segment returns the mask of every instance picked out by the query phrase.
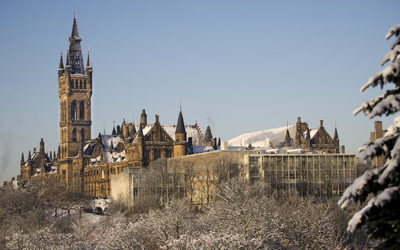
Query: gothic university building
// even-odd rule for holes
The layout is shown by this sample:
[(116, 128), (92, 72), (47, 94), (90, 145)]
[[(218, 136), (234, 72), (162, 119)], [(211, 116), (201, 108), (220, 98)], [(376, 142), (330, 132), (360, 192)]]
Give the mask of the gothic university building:
[(121, 173), (124, 167), (135, 167), (141, 169), (158, 158), (168, 158), (186, 155), (192, 152), (193, 146), (209, 146), (216, 148), (216, 140), (212, 136), (209, 126), (204, 137), (197, 122), (193, 125), (185, 125), (181, 110), (179, 111), (177, 125), (161, 125), (157, 114), (153, 124), (148, 124), (146, 111), (143, 109), (140, 118), (140, 124), (131, 123), (127, 124), (123, 121), (121, 125), (114, 129), (111, 135), (99, 134), (96, 139), (91, 139), (91, 99), (93, 86), (92, 77), (93, 72), (89, 50), (85, 68), (76, 18), (76, 14), (73, 21), (72, 32), (69, 38), (69, 47), (66, 57), (65, 68), (63, 58), (61, 54), (58, 72), (58, 92), (60, 103), (60, 143), (57, 154), (55, 152), (45, 153), (44, 142), (41, 138), (39, 151), (33, 150), (33, 154), (29, 153), (27, 161), (21, 155), (21, 174), (18, 179), (23, 180), (46, 179), (64, 183), (69, 190), (83, 192), (88, 195), (106, 197), (110, 195), (110, 175)]
[[(92, 80), (93, 71), (89, 50), (85, 67), (77, 25), (76, 16), (74, 16), (71, 36), (69, 38), (69, 47), (64, 65), (63, 55), (61, 55), (58, 71), (58, 92), (60, 103), (60, 143), (57, 152), (45, 153), (45, 144), (41, 138), (39, 150), (33, 149), (33, 153), (29, 153), (26, 161), (22, 152), (20, 165), (21, 173), (17, 180), (46, 180), (64, 184), (68, 190), (79, 192), (95, 197), (109, 197), (111, 193), (111, 177), (123, 173), (124, 168), (133, 169), (140, 172), (152, 162), (160, 158), (170, 160), (188, 155), (192, 158), (197, 154), (220, 150), (220, 144), (212, 134), (208, 125), (204, 136), (197, 122), (193, 125), (185, 125), (182, 110), (177, 111), (177, 125), (162, 125), (159, 116), (155, 114), (154, 123), (148, 123), (147, 115), (144, 108), (141, 112), (139, 124), (127, 123), (123, 120), (109, 135), (99, 133), (96, 139), (91, 139), (91, 98), (94, 84)], [(292, 148), (298, 148), (310, 153), (339, 153), (339, 140), (336, 128), (333, 138), (325, 131), (322, 120), (318, 129), (309, 130), (307, 123), (302, 122), (299, 117), (296, 124), (286, 128), (281, 141), (270, 140), (267, 148), (271, 149), (283, 146), (288, 150)], [(224, 150), (243, 151), (245, 147), (237, 147), (224, 143)], [(254, 153), (254, 144), (249, 143), (249, 150)]]

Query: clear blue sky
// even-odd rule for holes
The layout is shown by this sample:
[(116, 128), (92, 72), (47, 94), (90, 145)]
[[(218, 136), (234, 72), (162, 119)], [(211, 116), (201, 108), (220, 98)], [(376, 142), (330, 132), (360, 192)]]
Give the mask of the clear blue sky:
[[(379, 88), (360, 93), (359, 89), (373, 74), (382, 69), (379, 63), (392, 41), (385, 41), (384, 36), (390, 27), (399, 22), (400, 1), (154, 1), (7, 1), (2, 2), (0, 10), (1, 53), (0, 60), (0, 180), (9, 180), (20, 173), (19, 164), (21, 152), (27, 157), (29, 150), (39, 146), (40, 138), (44, 138), (46, 151), (57, 149), (59, 141), (59, 103), (57, 85), (57, 71), (61, 51), (66, 54), (75, 9), (86, 63), (87, 49), (90, 45), (94, 84), (92, 100), (92, 139), (102, 132), (104, 121), (107, 133), (111, 132), (114, 119), (118, 125), (124, 119), (138, 123), (141, 109), (146, 109), (149, 123), (154, 123), (154, 114), (159, 114), (162, 124), (176, 124), (181, 100), (185, 124), (194, 124), (196, 119), (204, 132), (209, 117), (213, 135), (225, 141), (244, 133), (257, 131), (294, 124), (298, 115), (313, 128), (318, 127), (320, 118), (324, 118), (325, 128), (333, 135), (336, 122), (341, 144), (346, 146), (347, 153), (357, 153), (357, 148), (369, 139), (369, 134), (373, 129), (373, 121), (361, 115), (354, 117), (351, 112), (364, 101), (383, 93)], [(382, 118), (384, 128), (392, 124), (394, 117)]]

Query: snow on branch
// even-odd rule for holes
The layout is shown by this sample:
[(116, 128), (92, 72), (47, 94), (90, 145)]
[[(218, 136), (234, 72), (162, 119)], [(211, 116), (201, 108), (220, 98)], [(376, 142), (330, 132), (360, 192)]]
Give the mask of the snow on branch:
[(386, 39), (388, 39), (393, 35), (398, 36), (400, 32), (400, 24), (395, 24), (397, 25), (392, 26), (389, 30), (387, 34), (385, 36)]
[(381, 115), (386, 113), (386, 116), (395, 113), (400, 110), (400, 92), (399, 88), (394, 90), (388, 90), (382, 95), (378, 97), (362, 103), (362, 106), (353, 111), (353, 114), (356, 115), (360, 112), (362, 111), (370, 118), (372, 118), (376, 116), (381, 116)]
[[(363, 93), (369, 86), (375, 87), (379, 85), (380, 85), (382, 89), (384, 85), (390, 82), (395, 82), (396, 78), (398, 78), (400, 74), (400, 60), (397, 60), (383, 70), (378, 72), (373, 76), (369, 78), (368, 82), (359, 90)], [(385, 60), (385, 56), (384, 58), (381, 62), (381, 63)]]
[(397, 60), (398, 56), (400, 53), (400, 45), (396, 45), (393, 49), (385, 54), (381, 62), (380, 63), (382, 67), (386, 62), (390, 61), (395, 62)]
[(347, 230), (350, 232), (354, 232), (357, 228), (363, 224), (365, 220), (365, 217), (371, 214), (379, 214), (379, 211), (381, 211), (385, 209), (386, 205), (392, 201), (393, 200), (393, 196), (399, 193), (399, 187), (391, 187), (384, 190), (378, 195), (371, 199), (365, 207), (354, 215), (352, 219), (349, 221)]
[(378, 177), (380, 171), (379, 167), (374, 169), (366, 171), (363, 175), (357, 178), (353, 183), (353, 184), (348, 187), (347, 188), (341, 198), (338, 202), (338, 204), (342, 209), (346, 207), (351, 203), (360, 203), (365, 200), (367, 196), (371, 190), (371, 185)]
[(399, 169), (400, 163), (400, 138), (398, 137), (390, 155), (391, 157), (386, 160), (385, 165), (381, 174), (378, 181), (382, 185), (387, 186), (390, 184), (388, 183), (396, 182), (399, 178), (400, 173)]
[(393, 49), (394, 49), (396, 45), (400, 44), (400, 37), (398, 36), (395, 41), (396, 42), (392, 43), (390, 48)]

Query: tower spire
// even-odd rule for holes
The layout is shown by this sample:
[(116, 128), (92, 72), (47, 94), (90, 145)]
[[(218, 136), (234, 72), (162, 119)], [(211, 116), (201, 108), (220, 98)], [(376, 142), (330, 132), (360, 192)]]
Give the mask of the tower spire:
[(85, 74), (83, 59), (83, 54), (81, 48), (81, 44), (80, 46), (81, 39), (79, 36), (76, 18), (76, 10), (74, 13), (74, 18), (71, 35), (69, 39), (70, 43), (69, 48), (69, 52), (71, 68), (71, 73), (74, 74)]
[(205, 134), (204, 138), (206, 143), (210, 142), (212, 139), (213, 138), (211, 130), (209, 124), (209, 117), (208, 119), (208, 123)]
[(290, 134), (288, 128), (288, 124), (287, 127), (286, 133), (284, 146), (287, 147), (289, 147), (291, 144), (291, 139)]
[(60, 61), (59, 68), (60, 69), (64, 69), (63, 61), (62, 52), (61, 53)]
[(21, 165), (25, 162), (24, 157), (23, 151), (21, 157), (21, 163), (20, 161)]
[(76, 15), (76, 11), (74, 11), (74, 17), (72, 30), (71, 35), (71, 37), (79, 37), (79, 35), (77, 26)]
[(88, 56), (87, 63), (87, 67), (91, 67), (90, 53), (90, 47), (88, 47)]
[(66, 66), (70, 66), (70, 55), (69, 57), (70, 54), (68, 49), (67, 53)]
[(337, 127), (335, 123), (334, 139), (334, 140), (338, 140), (339, 139), (338, 136)]
[(180, 110), (178, 118), (177, 125), (175, 133), (186, 133), (184, 121), (181, 109), (180, 107)]

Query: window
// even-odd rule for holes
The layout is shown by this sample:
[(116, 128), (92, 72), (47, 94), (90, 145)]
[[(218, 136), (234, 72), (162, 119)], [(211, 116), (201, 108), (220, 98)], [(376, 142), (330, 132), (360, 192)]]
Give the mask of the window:
[(79, 87), (79, 83), (77, 79), (75, 82), (75, 89), (78, 89)]
[(80, 89), (83, 89), (83, 83), (81, 79), (80, 82)]
[(85, 132), (83, 127), (81, 130), (81, 139), (79, 140), (84, 141), (85, 141)]
[(73, 142), (76, 142), (77, 140), (77, 131), (75, 127), (72, 132)]
[(88, 88), (87, 87), (86, 84), (86, 80), (84, 80), (84, 89)]
[(84, 101), (81, 101), (80, 103), (79, 118), (81, 120), (85, 119), (84, 118)]
[(76, 115), (77, 111), (76, 102), (75, 99), (71, 104), (71, 119), (74, 120), (75, 120), (77, 116), (76, 117), (77, 113)]

